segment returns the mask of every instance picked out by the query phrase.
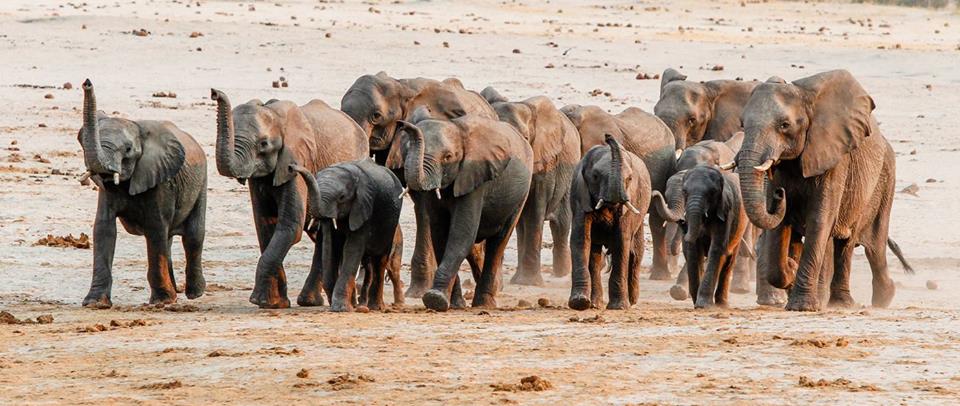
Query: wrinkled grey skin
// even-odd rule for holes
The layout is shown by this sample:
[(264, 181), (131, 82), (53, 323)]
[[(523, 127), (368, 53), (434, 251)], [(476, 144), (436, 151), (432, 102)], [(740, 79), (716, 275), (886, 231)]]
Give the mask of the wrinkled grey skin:
[(683, 171), (680, 181), (681, 197), (671, 199), (669, 207), (660, 192), (653, 193), (653, 205), (663, 217), (672, 222), (679, 222), (684, 230), (683, 245), (685, 268), (689, 274), (688, 284), (695, 308), (728, 307), (728, 293), (734, 277), (733, 272), (749, 221), (743, 208), (737, 175), (723, 171), (713, 164), (702, 164)]
[(642, 159), (621, 147), (613, 136), (607, 135), (605, 139), (605, 146), (594, 146), (585, 155), (575, 170), (570, 192), (571, 209), (573, 213), (573, 228), (571, 239), (573, 265), (571, 293), (568, 302), (570, 308), (576, 310), (603, 307), (603, 248), (607, 248), (610, 255), (609, 301), (606, 308), (626, 310), (637, 303), (639, 295), (639, 272), (644, 250), (643, 219), (650, 204), (650, 178)]
[(873, 274), (873, 306), (887, 307), (894, 296), (895, 287), (888, 273), (886, 255), (890, 211), (893, 200), (895, 176), (895, 158), (892, 149), (880, 131), (872, 113), (875, 103), (848, 71), (839, 70), (821, 73), (789, 83), (774, 77), (755, 89), (743, 112), (743, 120), (746, 136), (736, 162), (746, 211), (752, 222), (764, 230), (758, 259), (772, 285), (790, 289), (786, 310), (815, 311), (820, 309), (824, 293), (829, 285), (829, 304), (836, 306), (852, 306), (854, 302), (849, 292), (849, 274), (854, 246), (863, 246)]
[(660, 98), (653, 111), (671, 130), (675, 138), (675, 149), (680, 150), (704, 140), (726, 141), (736, 133), (743, 130), (739, 119), (744, 106), (749, 98), (752, 91), (759, 83), (755, 81), (748, 82), (729, 80), (716, 80), (705, 82), (688, 81), (686, 76), (669, 67), (662, 73)]
[(542, 286), (544, 282), (541, 272), (541, 252), (544, 221), (549, 221), (553, 242), (553, 276), (562, 277), (570, 274), (571, 264), (569, 240), (571, 216), (569, 201), (569, 190), (574, 168), (580, 159), (580, 137), (576, 128), (565, 115), (560, 112), (548, 98), (540, 96), (517, 102), (510, 102), (491, 87), (487, 87), (481, 93), (492, 105), (501, 120), (514, 126), (531, 146), (534, 156), (534, 171), (529, 195), (526, 201), (517, 226), (518, 255), (519, 259), (517, 271), (511, 279), (511, 283), (523, 285)]
[(167, 121), (134, 121), (109, 117), (97, 111), (93, 86), (89, 79), (84, 82), (83, 126), (77, 138), (84, 150), (84, 162), (89, 175), (99, 188), (97, 213), (93, 231), (94, 247), (93, 276), (90, 289), (83, 301), (83, 306), (95, 308), (111, 308), (112, 267), (117, 235), (116, 221), (120, 220), (127, 232), (145, 237), (147, 242), (148, 281), (151, 293), (149, 302), (169, 304), (177, 301), (173, 264), (170, 253), (173, 236), (180, 235), (186, 256), (186, 296), (191, 299), (202, 296), (205, 288), (201, 259), (205, 232), (206, 174), (206, 159), (201, 147), (191, 136)]
[[(450, 78), (440, 81), (425, 78), (405, 79), (394, 79), (384, 72), (380, 72), (375, 75), (364, 75), (357, 79), (346, 92), (341, 101), (341, 109), (358, 123), (369, 138), (369, 147), (377, 163), (385, 165), (388, 160), (398, 163), (390, 167), (404, 183), (402, 160), (398, 158), (401, 148), (396, 136), (397, 121), (404, 120), (416, 123), (413, 116), (418, 110), (421, 118), (443, 119), (447, 120), (471, 114), (496, 120), (497, 115), (483, 97), (474, 92), (466, 90), (459, 80)], [(430, 286), (437, 264), (430, 234), (429, 215), (421, 205), (414, 201), (416, 228), (415, 246), (411, 262), (411, 282), (405, 296), (419, 298)], [(482, 246), (477, 245), (466, 258), (472, 269), (477, 274), (482, 267)]]
[[(400, 157), (412, 199), (430, 212), (430, 232), (436, 257), (440, 260), (431, 288), (421, 297), (425, 306), (436, 311), (465, 307), (458, 276), (459, 266), (477, 243), (483, 243), (484, 258), (481, 271), (473, 275), (478, 284), (471, 304), (475, 307), (495, 307), (504, 250), (516, 224), (529, 190), (533, 167), (531, 147), (511, 125), (493, 119), (468, 115), (451, 120), (423, 119), (414, 124), (400, 121), (403, 137)], [(388, 166), (397, 164), (388, 160)]]
[[(314, 173), (335, 163), (365, 158), (369, 155), (367, 137), (350, 117), (318, 100), (312, 100), (302, 107), (288, 101), (270, 100), (265, 104), (256, 99), (233, 108), (223, 92), (212, 89), (211, 98), (217, 102), (217, 127), (216, 160), (219, 174), (244, 183), (248, 180), (255, 225), (261, 253), (257, 266), (255, 284), (249, 300), (262, 308), (289, 308), (283, 261), (290, 248), (300, 240), (306, 223), (307, 190), (304, 181), (288, 168), (295, 163)], [(300, 306), (318, 306), (323, 304), (321, 289), (316, 283), (318, 279), (309, 279), (296, 300)]]
[[(676, 158), (673, 135), (668, 127), (657, 117), (638, 108), (631, 107), (615, 115), (610, 114), (596, 106), (569, 105), (560, 110), (576, 125), (581, 137), (581, 152), (585, 152), (597, 145), (604, 145), (604, 134), (612, 134), (622, 148), (638, 156), (644, 163), (649, 175), (652, 189), (664, 192), (667, 180), (675, 172)], [(655, 210), (648, 210), (653, 254), (650, 280), (669, 280), (677, 270), (677, 255), (670, 255), (666, 238), (664, 221)]]
[[(389, 170), (376, 164), (372, 159), (366, 158), (361, 160), (342, 163), (325, 168), (314, 176), (311, 172), (298, 166), (291, 167), (304, 179), (309, 191), (308, 212), (311, 220), (316, 220), (322, 225), (316, 237), (316, 250), (308, 280), (321, 278), (333, 312), (352, 311), (358, 267), (363, 267), (366, 273), (364, 282), (367, 288), (362, 291), (360, 303), (372, 310), (383, 310), (383, 279), (385, 271), (392, 266), (392, 262), (399, 253), (394, 253), (394, 244), (397, 233), (402, 203), (400, 196), (402, 189), (399, 179)], [(403, 298), (398, 276), (400, 269), (393, 269), (394, 297), (402, 304)]]

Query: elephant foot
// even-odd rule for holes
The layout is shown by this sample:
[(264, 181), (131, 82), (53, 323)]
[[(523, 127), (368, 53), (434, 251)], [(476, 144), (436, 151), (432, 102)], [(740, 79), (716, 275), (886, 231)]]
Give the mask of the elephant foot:
[(849, 292), (845, 292), (843, 293), (832, 293), (829, 298), (828, 305), (829, 307), (838, 308), (850, 308), (856, 306), (855, 300), (850, 296)]
[(402, 306), (405, 304), (405, 300), (404, 296), (401, 291), (400, 293), (399, 291), (394, 294), (393, 306)]
[(630, 307), (629, 302), (624, 300), (616, 299), (609, 302), (606, 307), (607, 310), (628, 310)]
[(330, 312), (354, 312), (354, 307), (347, 302), (343, 302), (335, 301), (330, 307)]
[(467, 308), (467, 304), (465, 298), (461, 295), (452, 295), (451, 300), (450, 308), (457, 310), (462, 310)]
[(204, 295), (206, 285), (204, 280), (200, 279), (198, 282), (190, 283), (186, 286), (186, 295), (188, 299), (195, 299), (200, 297)]
[(422, 300), (426, 308), (436, 311), (443, 312), (447, 311), (450, 306), (450, 302), (444, 293), (438, 290), (432, 289), (422, 295)]
[(885, 308), (889, 306), (895, 294), (895, 286), (891, 279), (887, 279), (880, 282), (873, 282), (872, 306), (878, 308)]
[(297, 299), (298, 306), (307, 307), (323, 306), (324, 302), (323, 295), (319, 292), (301, 292)]
[(420, 298), (428, 291), (428, 286), (424, 283), (417, 283), (414, 281), (412, 281), (410, 287), (406, 290), (405, 296), (409, 298)]
[(475, 308), (496, 309), (497, 307), (496, 301), (493, 295), (487, 294), (476, 294), (473, 299), (471, 306)]
[(667, 266), (656, 266), (651, 269), (651, 274), (649, 280), (668, 280), (672, 279), (672, 274)]
[(149, 304), (171, 304), (176, 303), (177, 299), (177, 294), (175, 290), (151, 289), (151, 295), (149, 300)]
[(819, 304), (814, 295), (802, 295), (798, 294), (796, 295), (790, 295), (786, 305), (785, 309), (789, 311), (795, 311), (812, 312), (820, 310)]
[(590, 308), (592, 303), (589, 298), (582, 294), (572, 294), (568, 301), (568, 306), (570, 309), (582, 311)]
[(686, 300), (689, 298), (688, 294), (686, 290), (683, 286), (679, 285), (673, 285), (670, 290), (670, 295), (674, 300), (681, 301)]
[(694, 304), (694, 308), (697, 309), (711, 309), (713, 308), (717, 306), (714, 302), (699, 300), (697, 300)]
[(174, 289), (177, 294), (182, 293), (186, 290), (185, 286), (181, 285), (174, 284)]
[(112, 307), (112, 303), (111, 298), (109, 293), (100, 293), (91, 291), (84, 299), (81, 306), (92, 309), (107, 309)]
[(730, 288), (730, 292), (737, 294), (749, 294), (752, 290), (749, 281), (735, 281)]
[(787, 296), (785, 290), (775, 289), (767, 292), (759, 293), (757, 300), (757, 304), (765, 306), (774, 306), (779, 307), (784, 305), (787, 301)]
[(248, 301), (262, 309), (276, 309), (289, 308), (290, 304), (289, 299), (276, 294), (271, 294), (263, 290), (254, 289)]
[(512, 285), (513, 284), (527, 286), (544, 286), (545, 283), (539, 271), (524, 271), (518, 270), (513, 276), (510, 281)]
[(386, 308), (385, 304), (381, 301), (375, 301), (371, 302), (368, 302), (366, 308), (370, 311), (380, 311)]

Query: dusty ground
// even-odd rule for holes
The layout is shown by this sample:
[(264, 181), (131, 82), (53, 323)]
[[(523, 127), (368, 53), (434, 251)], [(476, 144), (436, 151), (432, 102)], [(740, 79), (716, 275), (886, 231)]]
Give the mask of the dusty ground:
[[(955, 292), (960, 286), (960, 215), (956, 105), (960, 102), (960, 16), (949, 11), (837, 4), (730, 2), (494, 2), (372, 2), (343, 4), (312, 1), (243, 2), (231, 1), (88, 1), (80, 3), (11, 0), (0, 3), (0, 260), (0, 308), (22, 319), (52, 314), (52, 324), (0, 325), (0, 403), (208, 403), (231, 400), (241, 403), (318, 403), (397, 404), (459, 400), (463, 403), (649, 403), (686, 404), (769, 403), (915, 404), (954, 403), (960, 395), (960, 324)], [(246, 189), (211, 170), (205, 268), (209, 294), (177, 312), (146, 308), (144, 241), (122, 233), (117, 250), (113, 310), (95, 311), (78, 308), (90, 281), (91, 250), (33, 245), (42, 237), (90, 234), (97, 192), (76, 183), (83, 166), (76, 138), (83, 78), (96, 82), (101, 109), (130, 117), (171, 119), (204, 144), (212, 163), (215, 122), (208, 88), (222, 88), (238, 103), (250, 98), (323, 99), (334, 105), (358, 75), (384, 70), (395, 76), (460, 77), (470, 89), (494, 85), (510, 98), (548, 95), (559, 103), (597, 104), (617, 112), (628, 104), (651, 110), (658, 95), (658, 80), (634, 80), (638, 72), (657, 74), (667, 67), (681, 67), (693, 79), (783, 77), (790, 80), (839, 66), (853, 71), (876, 100), (878, 119), (898, 154), (898, 190), (916, 183), (916, 195), (897, 193), (892, 232), (919, 271), (912, 277), (891, 261), (898, 292), (891, 309), (858, 308), (803, 315), (755, 306), (752, 295), (735, 295), (731, 311), (693, 311), (689, 303), (670, 301), (667, 282), (643, 281), (642, 304), (628, 312), (575, 312), (561, 308), (516, 309), (518, 299), (565, 304), (569, 281), (550, 278), (546, 289), (508, 286), (499, 300), (501, 310), (426, 314), (418, 300), (410, 299), (402, 312), (342, 315), (311, 308), (261, 312), (246, 301), (258, 257)], [(300, 243), (286, 259), (294, 297), (307, 272), (310, 248)], [(859, 253), (854, 264), (854, 298), (869, 304), (869, 270)], [(495, 391), (494, 384), (515, 384), (533, 374), (551, 383), (542, 391)], [(412, 216), (406, 207), (403, 224), (412, 236)], [(283, 75), (289, 88), (270, 87)], [(176, 92), (177, 98), (151, 97), (160, 92)], [(515, 249), (510, 248), (506, 264), (515, 265)], [(178, 267), (183, 251), (175, 244)]]

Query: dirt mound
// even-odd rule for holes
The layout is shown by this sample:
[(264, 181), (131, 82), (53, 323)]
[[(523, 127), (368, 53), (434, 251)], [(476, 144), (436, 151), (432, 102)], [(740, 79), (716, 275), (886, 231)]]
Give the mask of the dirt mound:
[(138, 389), (159, 390), (166, 390), (180, 388), (183, 386), (182, 382), (178, 380), (173, 380), (168, 382), (163, 382), (145, 385), (138, 387)]
[(43, 246), (65, 248), (90, 249), (92, 245), (89, 236), (81, 232), (79, 237), (75, 237), (71, 234), (64, 236), (54, 236), (50, 234), (36, 241), (33, 245), (36, 246)]
[(874, 392), (881, 391), (881, 389), (875, 385), (870, 384), (858, 385), (847, 379), (841, 377), (831, 381), (824, 379), (815, 380), (804, 376), (800, 376), (798, 382), (798, 386), (806, 388), (835, 388), (844, 389), (852, 392), (869, 391)]
[(532, 375), (527, 377), (522, 378), (519, 384), (508, 384), (500, 383), (491, 385), (495, 392), (526, 392), (530, 391), (539, 392), (554, 388), (553, 385), (548, 381), (536, 375)]
[(374, 378), (361, 374), (355, 375), (348, 373), (342, 374), (328, 380), (327, 382), (330, 386), (331, 390), (337, 391), (355, 388), (365, 383), (375, 382)]

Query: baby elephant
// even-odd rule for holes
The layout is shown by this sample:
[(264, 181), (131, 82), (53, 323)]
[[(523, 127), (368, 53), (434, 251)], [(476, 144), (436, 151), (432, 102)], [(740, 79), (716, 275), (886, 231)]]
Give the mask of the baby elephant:
[[(685, 172), (680, 193), (672, 193), (668, 196), (669, 206), (660, 192), (653, 192), (653, 204), (662, 217), (668, 221), (679, 223), (684, 231), (683, 250), (687, 265), (689, 290), (696, 308), (727, 306), (729, 290), (739, 247), (749, 222), (743, 207), (738, 177), (734, 174), (723, 172), (719, 167), (712, 165), (699, 165)], [(703, 260), (706, 256), (707, 260), (705, 273)]]
[(640, 264), (644, 249), (643, 220), (650, 202), (651, 185), (648, 171), (642, 160), (632, 153), (621, 149), (618, 142), (608, 133), (605, 138), (607, 147), (599, 145), (590, 149), (575, 169), (570, 195), (571, 206), (573, 214), (573, 228), (571, 239), (573, 267), (572, 272), (572, 287), (568, 305), (571, 309), (584, 310), (591, 307), (600, 308), (603, 299), (601, 271), (603, 267), (603, 246), (609, 250), (611, 258), (611, 268), (608, 309), (627, 309), (638, 301)]
[(353, 311), (357, 269), (362, 265), (367, 271), (364, 285), (369, 285), (361, 295), (370, 311), (384, 308), (382, 296), (384, 270), (393, 267), (390, 275), (393, 280), (395, 300), (403, 295), (399, 277), (399, 268), (396, 263), (395, 244), (402, 203), (400, 197), (403, 189), (399, 180), (391, 171), (368, 158), (338, 164), (325, 168), (315, 175), (303, 167), (291, 165), (290, 170), (299, 173), (307, 185), (309, 193), (307, 213), (314, 220), (319, 220), (320, 230), (316, 239), (316, 250), (306, 286), (318, 286), (316, 278), (321, 278), (333, 311)]
[(150, 303), (174, 303), (178, 299), (170, 251), (173, 235), (180, 235), (186, 256), (186, 296), (191, 299), (204, 295), (205, 285), (201, 264), (204, 236), (207, 175), (205, 155), (198, 143), (188, 134), (167, 121), (134, 121), (109, 117), (97, 111), (93, 86), (89, 79), (84, 82), (83, 126), (77, 137), (82, 147), (87, 174), (99, 187), (98, 205), (94, 229), (94, 270), (90, 291), (82, 302), (85, 307), (111, 308), (112, 267), (117, 231), (116, 223), (117, 217), (130, 234), (145, 236), (147, 242), (148, 282), (151, 290)]

